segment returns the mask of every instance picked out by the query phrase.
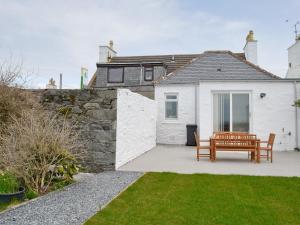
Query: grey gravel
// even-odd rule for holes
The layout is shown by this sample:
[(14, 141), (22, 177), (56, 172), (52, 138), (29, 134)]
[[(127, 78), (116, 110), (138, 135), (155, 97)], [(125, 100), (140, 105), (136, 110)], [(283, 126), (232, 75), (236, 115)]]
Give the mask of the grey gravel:
[(119, 193), (140, 177), (144, 173), (135, 172), (113, 171), (111, 172), (105, 172), (98, 174), (85, 174), (78, 176), (78, 182), (59, 191), (51, 193), (13, 209), (2, 213), (0, 213), (0, 225), (58, 225), (69, 224), (75, 225), (84, 223), (89, 218), (102, 208), (106, 204), (111, 200)]

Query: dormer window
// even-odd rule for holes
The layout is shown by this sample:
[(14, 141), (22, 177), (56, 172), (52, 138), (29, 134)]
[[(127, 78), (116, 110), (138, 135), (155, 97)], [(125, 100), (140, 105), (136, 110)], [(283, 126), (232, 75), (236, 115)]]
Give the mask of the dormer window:
[(144, 69), (144, 80), (147, 81), (153, 81), (153, 75), (154, 71), (153, 66), (145, 66)]
[(108, 67), (107, 76), (107, 82), (110, 83), (124, 83), (124, 67)]

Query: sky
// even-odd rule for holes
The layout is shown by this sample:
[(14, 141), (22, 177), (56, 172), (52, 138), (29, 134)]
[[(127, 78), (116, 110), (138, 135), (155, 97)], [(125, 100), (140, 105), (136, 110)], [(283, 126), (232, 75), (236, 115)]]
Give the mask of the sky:
[(235, 52), (243, 52), (246, 36), (249, 30), (253, 30), (255, 37), (258, 41), (258, 62), (259, 66), (279, 76), (284, 77), (287, 69), (287, 48), (294, 43), (295, 37), (293, 25), (300, 20), (300, 0), (250, 0), (246, 1), (236, 0), (212, 0), (208, 1), (188, 0), (125, 0), (121, 1), (109, 0), (80, 0), (64, 1), (54, 0), (50, 1), (16, 0), (0, 0), (0, 61), (10, 60), (16, 63), (22, 62), (24, 73), (31, 74), (28, 86), (32, 88), (44, 88), (51, 76), (58, 82), (60, 73), (63, 73), (63, 88), (79, 88), (80, 82), (80, 67), (86, 67), (90, 78), (96, 70), (96, 63), (99, 57), (99, 45), (107, 45), (110, 39), (114, 41), (114, 48), (119, 56), (163, 54), (198, 53), (209, 50), (229, 50)]

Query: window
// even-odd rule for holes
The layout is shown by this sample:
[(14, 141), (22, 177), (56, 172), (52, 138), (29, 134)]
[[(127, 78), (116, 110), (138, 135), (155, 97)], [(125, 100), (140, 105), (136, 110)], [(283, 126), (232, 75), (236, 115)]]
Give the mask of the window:
[(178, 95), (176, 94), (166, 94), (165, 99), (165, 118), (168, 119), (177, 119), (178, 117)]
[(107, 82), (110, 83), (123, 83), (124, 81), (124, 67), (108, 67), (107, 76)]
[(147, 81), (153, 81), (153, 71), (154, 71), (152, 66), (147, 66), (149, 67), (144, 67), (144, 80)]
[(213, 93), (213, 123), (214, 131), (229, 131), (250, 132), (250, 100), (249, 102), (250, 97), (250, 93), (232, 93)]

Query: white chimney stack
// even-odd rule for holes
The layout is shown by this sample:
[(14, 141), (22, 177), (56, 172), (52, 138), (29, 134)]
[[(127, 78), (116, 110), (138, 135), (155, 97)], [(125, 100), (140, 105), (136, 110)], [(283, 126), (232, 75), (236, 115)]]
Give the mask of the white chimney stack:
[(117, 52), (113, 49), (113, 42), (111, 39), (108, 46), (99, 46), (99, 63), (106, 63), (110, 62), (111, 58), (115, 56), (116, 56)]
[(288, 69), (286, 77), (289, 78), (300, 78), (300, 36), (297, 36), (296, 41), (292, 46), (288, 48)]
[(244, 52), (245, 54), (246, 60), (256, 65), (258, 64), (257, 47), (257, 40), (254, 39), (254, 34), (252, 30), (250, 30), (249, 33), (246, 38), (246, 44), (244, 48)]

